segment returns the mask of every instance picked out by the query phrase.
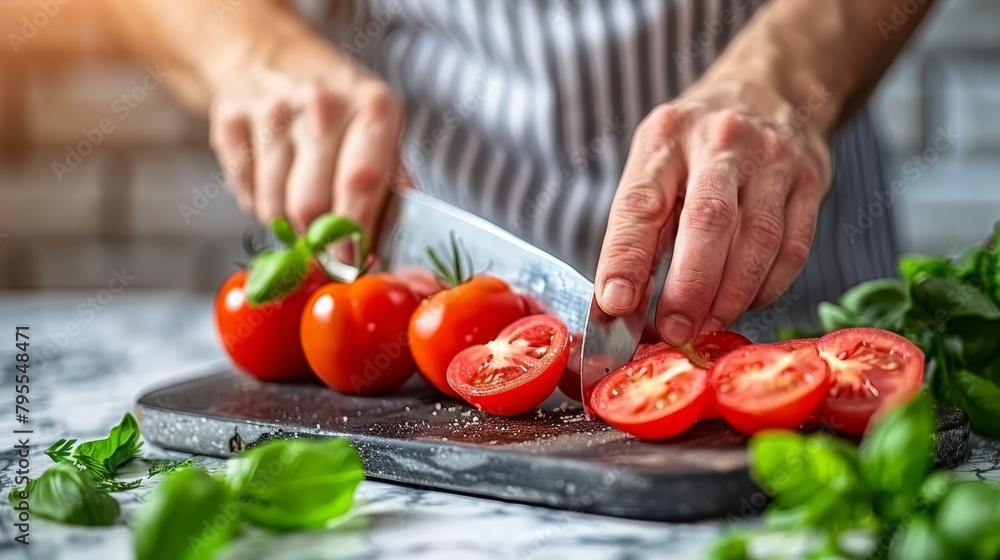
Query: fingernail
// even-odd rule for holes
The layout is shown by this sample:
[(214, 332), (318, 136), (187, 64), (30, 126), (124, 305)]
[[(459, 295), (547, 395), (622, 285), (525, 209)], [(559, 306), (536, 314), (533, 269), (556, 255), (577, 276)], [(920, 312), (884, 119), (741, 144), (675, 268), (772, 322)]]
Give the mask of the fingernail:
[(665, 341), (674, 346), (680, 346), (690, 341), (692, 329), (692, 324), (690, 320), (683, 316), (678, 314), (668, 315), (661, 323), (659, 331), (660, 335)]
[(606, 282), (602, 295), (602, 298), (606, 304), (616, 309), (629, 309), (634, 301), (635, 291), (634, 285), (629, 281), (624, 279), (616, 278)]
[(703, 330), (707, 332), (713, 332), (720, 331), (724, 329), (724, 323), (714, 318), (710, 318), (706, 323)]

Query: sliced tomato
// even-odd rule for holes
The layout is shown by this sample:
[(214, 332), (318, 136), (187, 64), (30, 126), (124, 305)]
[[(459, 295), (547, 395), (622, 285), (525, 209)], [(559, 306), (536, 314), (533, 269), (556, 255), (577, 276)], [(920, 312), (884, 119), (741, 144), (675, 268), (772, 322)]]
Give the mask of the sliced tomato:
[(591, 405), (597, 415), (612, 426), (643, 439), (656, 440), (671, 438), (689, 429), (700, 418), (707, 398), (707, 378), (705, 370), (695, 367), (682, 352), (675, 349), (667, 349), (648, 354), (613, 371), (596, 385), (591, 400)]
[(800, 339), (792, 339), (780, 341), (772, 343), (774, 345), (789, 350), (793, 350), (804, 347), (815, 347), (819, 340), (819, 338), (802, 338)]
[(531, 410), (543, 402), (555, 389), (566, 367), (569, 354), (570, 336), (567, 328), (558, 317), (540, 314), (520, 318), (504, 328), (495, 339), (483, 345), (472, 346), (456, 354), (447, 369), (447, 381), (450, 387), (464, 399), (485, 412), (500, 415), (515, 415)]
[(805, 347), (795, 350), (789, 350), (768, 344), (754, 344), (731, 352), (715, 362), (709, 374), (709, 379), (715, 395), (715, 404), (722, 417), (736, 429), (747, 434), (770, 428), (796, 429), (805, 421), (825, 396), (830, 384), (830, 377), (827, 366), (815, 348)]
[(570, 346), (567, 364), (557, 387), (569, 398), (576, 401), (582, 402), (582, 390), (581, 367), (582, 335), (570, 333)]
[(863, 434), (872, 419), (887, 408), (909, 399), (920, 390), (924, 369), (924, 356), (920, 349), (903, 337), (885, 330), (870, 328), (850, 328), (829, 333), (818, 340), (817, 347), (820, 355), (828, 363), (833, 379), (833, 383), (818, 412), (821, 419), (838, 431), (856, 435)]
[(738, 348), (752, 344), (748, 338), (738, 333), (729, 331), (715, 331), (713, 332), (704, 332), (697, 337), (693, 342), (693, 350), (697, 353), (708, 358), (709, 362), (713, 362), (732, 351)]

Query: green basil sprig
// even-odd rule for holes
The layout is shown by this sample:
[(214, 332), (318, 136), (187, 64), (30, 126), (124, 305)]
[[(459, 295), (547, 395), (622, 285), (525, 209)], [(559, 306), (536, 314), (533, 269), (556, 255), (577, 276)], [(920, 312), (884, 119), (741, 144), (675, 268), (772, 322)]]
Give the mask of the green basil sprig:
[(8, 496), (12, 506), (18, 506), (22, 501), (26, 502), (32, 515), (66, 524), (90, 526), (105, 526), (114, 523), (120, 512), (120, 505), (109, 493), (99, 488), (92, 476), (68, 462), (61, 462), (47, 470), (36, 479), (30, 480), (25, 488), (12, 490)]

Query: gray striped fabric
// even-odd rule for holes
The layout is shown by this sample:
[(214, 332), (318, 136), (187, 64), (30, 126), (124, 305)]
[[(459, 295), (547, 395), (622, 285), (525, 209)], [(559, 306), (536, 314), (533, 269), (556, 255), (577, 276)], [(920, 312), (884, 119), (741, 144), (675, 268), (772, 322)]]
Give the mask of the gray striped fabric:
[[(355, 0), (348, 13), (316, 15), (336, 44), (384, 78), (404, 101), (408, 119), (401, 155), (423, 190), (480, 215), (563, 258), (586, 275), (593, 277), (610, 207), (634, 128), (650, 109), (673, 98), (702, 73), (761, 2), (746, 0)], [(895, 245), (892, 217), (883, 215), (860, 235), (849, 236), (842, 226), (858, 222), (858, 209), (866, 209), (885, 188), (875, 132), (864, 114), (830, 141), (835, 167), (832, 194), (822, 207), (812, 258), (785, 298), (773, 307), (746, 317), (740, 326), (749, 333), (763, 339), (774, 324), (813, 323), (816, 302), (834, 298), (858, 281), (891, 274)]]

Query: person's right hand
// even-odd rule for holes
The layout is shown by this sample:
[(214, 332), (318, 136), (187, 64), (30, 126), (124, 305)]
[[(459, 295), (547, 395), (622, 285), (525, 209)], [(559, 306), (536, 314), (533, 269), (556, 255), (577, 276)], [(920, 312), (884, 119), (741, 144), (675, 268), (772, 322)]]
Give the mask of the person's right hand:
[(241, 207), (265, 223), (284, 215), (299, 233), (317, 216), (331, 211), (354, 218), (372, 235), (387, 196), (390, 179), (399, 173), (398, 143), (403, 124), (403, 110), (386, 85), (328, 45), (314, 42), (287, 44), (220, 77), (210, 108), (210, 142)]

